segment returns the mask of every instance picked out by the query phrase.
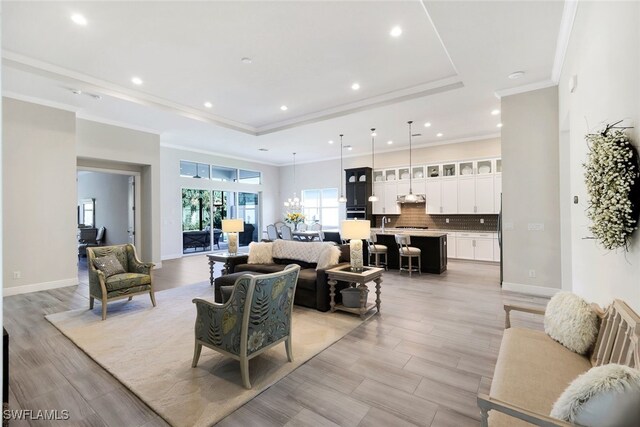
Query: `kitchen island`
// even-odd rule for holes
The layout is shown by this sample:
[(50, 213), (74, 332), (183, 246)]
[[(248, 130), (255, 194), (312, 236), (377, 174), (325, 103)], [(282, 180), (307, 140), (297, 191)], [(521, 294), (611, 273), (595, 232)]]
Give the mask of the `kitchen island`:
[(447, 234), (442, 232), (404, 229), (392, 230), (387, 229), (384, 232), (380, 229), (373, 229), (377, 237), (377, 243), (388, 247), (387, 257), (388, 269), (399, 269), (400, 263), (399, 253), (395, 239), (396, 234), (410, 235), (411, 246), (421, 249), (421, 271), (427, 273), (440, 274), (447, 270)]

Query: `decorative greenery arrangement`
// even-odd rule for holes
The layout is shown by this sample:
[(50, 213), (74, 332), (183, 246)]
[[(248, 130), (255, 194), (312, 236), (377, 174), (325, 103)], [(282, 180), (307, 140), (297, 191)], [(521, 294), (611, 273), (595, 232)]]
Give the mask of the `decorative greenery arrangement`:
[(297, 225), (297, 224), (302, 222), (305, 220), (305, 216), (301, 213), (294, 212), (290, 212), (286, 214), (285, 219), (284, 217), (285, 222), (290, 223)]
[(640, 175), (637, 151), (624, 131), (625, 127), (615, 127), (620, 122), (607, 126), (602, 132), (585, 135), (590, 148), (585, 166), (585, 178), (589, 201), (587, 216), (592, 222), (590, 229), (594, 236), (605, 248), (610, 250), (620, 248), (627, 250), (630, 237), (637, 228), (640, 191), (639, 181)]

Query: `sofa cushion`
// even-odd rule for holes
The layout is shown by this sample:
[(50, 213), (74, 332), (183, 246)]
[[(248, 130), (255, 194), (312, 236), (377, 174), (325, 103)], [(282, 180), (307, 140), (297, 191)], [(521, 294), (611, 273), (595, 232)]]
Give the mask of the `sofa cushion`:
[(127, 288), (130, 288), (135, 286), (148, 285), (151, 283), (151, 276), (149, 275), (134, 273), (119, 273), (111, 276), (107, 278), (105, 283), (106, 287), (109, 292)]
[(235, 266), (234, 272), (255, 272), (267, 274), (272, 273), (283, 271), (286, 265), (281, 264), (277, 264), (240, 264)]
[(273, 243), (273, 257), (275, 258), (288, 259), (302, 261), (309, 263), (317, 263), (321, 253), (325, 247), (335, 245), (330, 242), (308, 242), (292, 241), (279, 239)]
[(310, 291), (315, 291), (317, 286), (317, 271), (314, 269), (301, 269), (299, 273), (297, 287), (303, 289), (312, 290)]
[[(570, 383), (578, 376), (591, 368), (590, 360), (569, 350), (540, 331), (518, 328), (508, 328), (504, 332), (490, 391), (491, 397), (543, 414), (549, 414), (554, 403)], [(495, 411), (489, 411), (489, 426), (528, 426), (529, 424)]]
[(301, 269), (312, 268), (316, 268), (316, 263), (309, 263), (307, 262), (294, 259), (276, 258), (274, 258), (274, 263), (283, 265), (285, 266), (291, 264), (295, 264), (300, 265)]
[(640, 418), (640, 370), (623, 365), (610, 363), (606, 365), (594, 367), (574, 380), (564, 391), (554, 405), (550, 415), (556, 418), (586, 427), (634, 427), (638, 425)]
[(588, 350), (592, 347), (596, 340), (598, 332), (598, 319), (597, 315), (587, 302), (577, 295), (570, 292), (559, 292), (553, 296), (547, 305), (545, 312), (544, 323), (545, 332), (552, 338), (571, 350), (581, 354), (586, 354)]
[(273, 246), (273, 242), (251, 242), (249, 245), (249, 254), (247, 264), (270, 264), (274, 263), (273, 256), (272, 257)]

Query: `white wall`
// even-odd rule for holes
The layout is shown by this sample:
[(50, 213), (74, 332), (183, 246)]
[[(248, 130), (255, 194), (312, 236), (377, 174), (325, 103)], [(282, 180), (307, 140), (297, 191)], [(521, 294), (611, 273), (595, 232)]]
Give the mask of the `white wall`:
[(77, 156), (79, 165), (122, 169), (141, 173), (140, 185), (138, 189), (141, 195), (141, 200), (139, 212), (141, 223), (140, 229), (136, 230), (138, 248), (142, 259), (161, 265), (161, 249), (160, 174), (160, 139), (159, 135), (86, 120), (77, 119)]
[[(561, 199), (564, 206), (569, 205), (571, 228), (571, 256), (563, 267), (571, 269), (573, 290), (590, 301), (605, 305), (615, 298), (626, 300), (636, 311), (640, 313), (640, 233), (635, 231), (629, 252), (603, 250), (594, 240), (585, 240), (590, 234), (588, 230), (589, 222), (585, 214), (587, 200), (582, 163), (586, 160), (587, 146), (583, 136), (598, 129), (601, 124), (626, 119), (625, 124), (636, 127), (629, 132), (636, 146), (640, 146), (640, 2), (579, 2), (576, 16), (559, 84), (560, 121), (566, 120), (570, 146), (570, 163), (562, 166), (570, 168), (570, 174), (562, 179), (568, 180), (572, 195), (579, 196), (580, 204), (572, 204), (572, 196)], [(569, 93), (569, 78), (577, 75), (577, 86), (574, 93)]]
[(128, 213), (129, 175), (84, 171), (80, 171), (77, 177), (77, 189), (78, 205), (82, 199), (95, 199), (95, 228), (106, 227), (106, 245), (124, 244), (129, 242), (128, 233)]
[[(561, 268), (560, 259), (561, 249), (560, 236), (558, 114), (558, 94), (556, 86), (548, 88), (505, 97), (501, 101), (502, 135), (503, 183), (503, 234), (504, 288), (532, 293), (551, 294), (555, 291), (544, 288), (561, 288)], [(543, 224), (544, 231), (529, 231), (529, 224)], [(535, 271), (535, 277), (530, 276), (531, 270)]]
[[(182, 223), (181, 219), (182, 189), (187, 188), (210, 190), (222, 190), (256, 192), (261, 192), (262, 213), (261, 226), (263, 230), (266, 224), (273, 223), (279, 216), (279, 189), (280, 179), (279, 167), (214, 155), (200, 152), (190, 151), (167, 147), (161, 147), (160, 160), (162, 173), (161, 177), (162, 245), (162, 259), (178, 258), (182, 256)], [(262, 172), (262, 184), (258, 185), (211, 181), (209, 180), (180, 177), (180, 160), (190, 161), (233, 168), (239, 168)]]
[[(3, 172), (3, 238), (4, 294), (8, 295), (77, 284), (76, 192), (75, 113), (7, 98), (3, 98), (3, 143), (2, 150)], [(12, 275), (19, 270), (22, 278), (14, 279)]]

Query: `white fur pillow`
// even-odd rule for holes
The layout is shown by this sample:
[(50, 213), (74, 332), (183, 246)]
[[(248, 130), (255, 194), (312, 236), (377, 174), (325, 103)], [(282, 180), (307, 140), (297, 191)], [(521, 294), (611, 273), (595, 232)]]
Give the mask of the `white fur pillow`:
[(640, 371), (623, 365), (615, 364), (608, 364), (593, 368), (576, 378), (565, 390), (555, 403), (550, 414), (552, 417), (587, 427), (637, 427), (640, 420)]
[(337, 265), (339, 262), (341, 251), (338, 246), (332, 245), (333, 246), (328, 246), (323, 249), (318, 260), (316, 269), (325, 269)]
[(598, 332), (598, 317), (587, 302), (575, 294), (568, 292), (560, 292), (552, 297), (545, 310), (544, 325), (545, 332), (553, 339), (557, 341), (569, 349), (579, 354), (585, 354), (592, 347), (596, 340)]
[(249, 245), (249, 255), (247, 263), (250, 264), (270, 264), (274, 262), (272, 254), (273, 252), (273, 243), (269, 242), (251, 242)]

